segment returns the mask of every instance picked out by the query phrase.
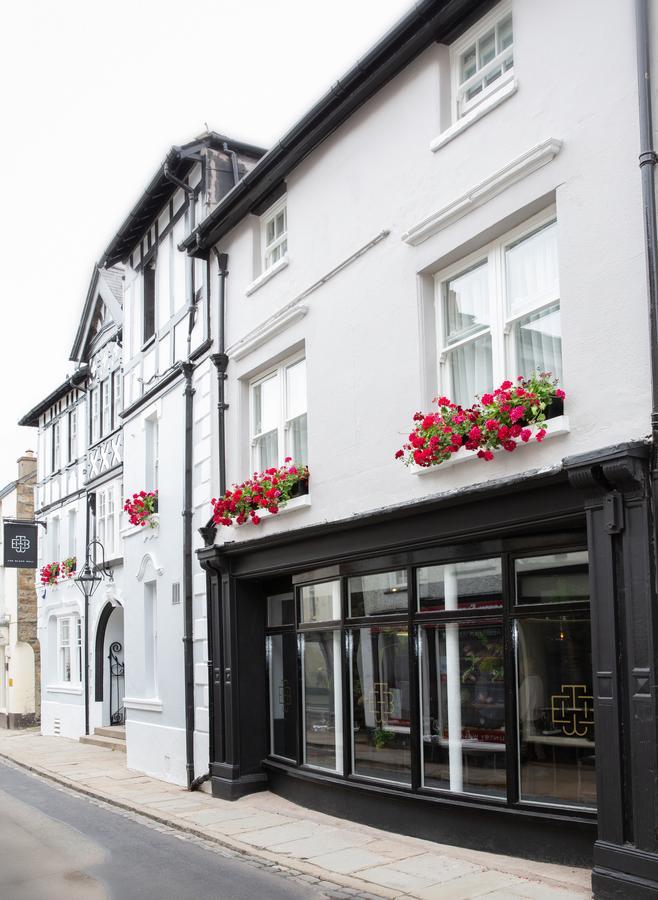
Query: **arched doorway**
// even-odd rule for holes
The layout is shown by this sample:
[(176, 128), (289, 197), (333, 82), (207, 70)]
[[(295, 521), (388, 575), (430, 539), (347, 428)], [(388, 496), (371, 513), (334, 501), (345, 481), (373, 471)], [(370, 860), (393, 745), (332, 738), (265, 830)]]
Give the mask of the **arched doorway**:
[(95, 652), (95, 701), (102, 704), (102, 722), (104, 726), (123, 725), (125, 720), (123, 701), (125, 690), (124, 633), (124, 612), (122, 607), (107, 603), (100, 614), (96, 633)]

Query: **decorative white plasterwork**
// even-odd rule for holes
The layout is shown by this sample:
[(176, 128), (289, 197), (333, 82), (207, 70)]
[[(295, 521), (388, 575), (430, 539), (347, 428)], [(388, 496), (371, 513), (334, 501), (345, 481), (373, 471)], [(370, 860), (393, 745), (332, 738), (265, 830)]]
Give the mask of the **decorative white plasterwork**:
[(457, 198), (411, 227), (402, 236), (402, 240), (411, 245), (416, 246), (499, 194), (518, 181), (550, 162), (559, 152), (562, 145), (561, 140), (549, 138), (526, 152)]
[(160, 577), (164, 572), (164, 568), (159, 565), (154, 554), (149, 553), (145, 553), (142, 559), (136, 576), (137, 580), (141, 582), (144, 578), (148, 564), (151, 564), (156, 574)]
[(308, 306), (300, 304), (285, 309), (271, 317), (259, 327), (251, 332), (227, 350), (228, 356), (237, 362), (253, 351), (284, 330), (296, 321), (304, 317), (308, 311)]
[(161, 699), (157, 698), (151, 698), (147, 699), (143, 698), (135, 698), (123, 697), (123, 706), (128, 709), (143, 710), (148, 711), (161, 712), (163, 707), (163, 703)]

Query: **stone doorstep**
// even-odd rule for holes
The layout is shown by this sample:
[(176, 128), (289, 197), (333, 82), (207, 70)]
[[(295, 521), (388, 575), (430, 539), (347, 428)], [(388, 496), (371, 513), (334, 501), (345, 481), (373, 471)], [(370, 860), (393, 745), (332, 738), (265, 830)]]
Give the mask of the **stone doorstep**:
[[(242, 855), (267, 861), (293, 871), (331, 882), (347, 888), (393, 900), (400, 897), (431, 899), (445, 896), (439, 893), (450, 885), (450, 896), (457, 885), (469, 881), (472, 875), (437, 884), (433, 879), (428, 884), (428, 874), (425, 870), (422, 875), (401, 871), (391, 857), (387, 860), (388, 866), (362, 869), (351, 874), (344, 874), (332, 867), (323, 868), (318, 858), (322, 853), (315, 852), (313, 862), (303, 859), (281, 854), (286, 842), (279, 845), (274, 839), (269, 849), (262, 844), (259, 848), (247, 840), (254, 834), (254, 829), (245, 829), (245, 833), (231, 835), (223, 833), (219, 822), (209, 827), (199, 826), (188, 818), (182, 818), (182, 812), (171, 810), (170, 814), (136, 798), (132, 801), (117, 797), (117, 793), (86, 786), (78, 771), (74, 780), (66, 775), (50, 771), (37, 759), (45, 757), (50, 761), (50, 751), (44, 754), (30, 753), (32, 764), (25, 762), (27, 754), (19, 753), (19, 746), (2, 747), (3, 742), (0, 737), (0, 757), (89, 797), (94, 798), (204, 839), (212, 841)], [(529, 882), (527, 876), (519, 878), (518, 874), (500, 871), (508, 861), (527, 866), (527, 862), (486, 854), (493, 859), (484, 863), (485, 868), (475, 878), (478, 888), (484, 887), (489, 866), (492, 878), (486, 893), (503, 886), (502, 878), (511, 886), (532, 888), (534, 886), (552, 888), (557, 900), (563, 895), (565, 899), (589, 896), (583, 891), (581, 877), (573, 878), (576, 873), (581, 876), (581, 870), (565, 869), (569, 877), (560, 877), (562, 867), (546, 865), (553, 877), (543, 878), (537, 871), (533, 872), (536, 879), (539, 874), (540, 881)], [(452, 856), (450, 852), (461, 848), (444, 848), (440, 845), (432, 845), (425, 841), (406, 838), (401, 839), (408, 850), (400, 862), (405, 861), (404, 869), (413, 868), (413, 857), (420, 857), (427, 853), (428, 846), (433, 846), (437, 857), (445, 856), (447, 864), (457, 862), (455, 857), (473, 862), (473, 855), (464, 849)], [(372, 838), (364, 843), (357, 841), (361, 849), (377, 853), (379, 835), (383, 849), (387, 843), (397, 843), (390, 834), (363, 827), (355, 830), (370, 833)], [(305, 821), (312, 824), (297, 813), (296, 822), (282, 823), (280, 816), (274, 814), (274, 810), (267, 810), (274, 820), (271, 827), (275, 829), (285, 824), (300, 824)], [(382, 868), (389, 868), (392, 884), (382, 884), (380, 880)], [(322, 825), (330, 830), (336, 817), (326, 817)], [(154, 778), (150, 778), (154, 790), (162, 789), (162, 782)], [(90, 747), (84, 759), (87, 764), (95, 753)], [(398, 886), (397, 874), (407, 876), (407, 880)], [(360, 876), (371, 873), (375, 873), (375, 880), (367, 880)], [(269, 826), (265, 824), (259, 837), (263, 841)], [(313, 824), (318, 831), (322, 830), (315, 814)], [(266, 810), (252, 809), (255, 814), (266, 815)], [(478, 853), (478, 868), (483, 868)], [(40, 737), (34, 734), (33, 741), (39, 741)], [(77, 742), (72, 742), (73, 747), (81, 748)], [(582, 870), (583, 875), (589, 875), (588, 870)], [(214, 801), (208, 796), (209, 805)], [(417, 842), (420, 851), (414, 848)], [(307, 836), (315, 829), (309, 829)], [(331, 848), (326, 849), (331, 856)], [(337, 849), (333, 855), (341, 853)]]

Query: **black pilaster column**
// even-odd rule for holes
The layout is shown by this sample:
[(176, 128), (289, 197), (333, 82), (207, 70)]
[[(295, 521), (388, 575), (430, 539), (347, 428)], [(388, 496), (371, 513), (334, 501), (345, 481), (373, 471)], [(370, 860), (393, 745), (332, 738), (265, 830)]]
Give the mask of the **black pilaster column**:
[(267, 776), (260, 765), (267, 752), (267, 684), (265, 658), (265, 603), (256, 585), (242, 584), (231, 575), (228, 566), (223, 565), (217, 547), (209, 547), (197, 553), (208, 577), (210, 620), (210, 669), (209, 699), (213, 732), (209, 742), (211, 751), (210, 766), (212, 791), (215, 796), (232, 800), (267, 787)]
[(645, 443), (626, 444), (564, 460), (572, 485), (584, 493), (589, 549), (595, 707), (598, 814), (598, 838), (594, 849), (593, 890), (596, 898), (658, 898), (657, 786), (656, 661), (658, 610), (656, 606), (654, 559), (654, 499), (649, 467), (650, 451)]

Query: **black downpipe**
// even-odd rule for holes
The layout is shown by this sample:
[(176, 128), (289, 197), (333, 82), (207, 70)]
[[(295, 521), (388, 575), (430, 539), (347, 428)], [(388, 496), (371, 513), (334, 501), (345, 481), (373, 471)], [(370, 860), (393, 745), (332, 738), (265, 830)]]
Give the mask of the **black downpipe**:
[(225, 401), (225, 385), (227, 377), (228, 356), (225, 351), (225, 316), (226, 294), (226, 279), (228, 275), (228, 254), (219, 252), (213, 247), (217, 259), (219, 295), (218, 302), (218, 353), (212, 354), (211, 359), (217, 370), (218, 400), (218, 451), (219, 473), (219, 496), (223, 495), (226, 490), (226, 443), (225, 414), (228, 407)]
[[(193, 457), (193, 399), (195, 391), (193, 384), (194, 365), (191, 361), (191, 342), (196, 310), (195, 305), (194, 260), (188, 257), (187, 280), (188, 310), (187, 361), (180, 364), (185, 380), (184, 483), (183, 504), (183, 572), (184, 618), (183, 643), (184, 657), (185, 736), (186, 750), (186, 777), (188, 790), (194, 790), (206, 779), (205, 775), (197, 780), (194, 775), (194, 742), (195, 720), (194, 687), (193, 629), (192, 520), (193, 515), (192, 502), (193, 486), (192, 479)], [(165, 177), (184, 191), (188, 199), (187, 230), (190, 235), (195, 229), (195, 190), (172, 173), (167, 162), (164, 168)]]
[(184, 526), (183, 549), (184, 615), (184, 631), (183, 635), (184, 655), (186, 751), (186, 769), (188, 790), (192, 790), (194, 782), (194, 736), (195, 720), (194, 697), (193, 634), (192, 540), (192, 465), (193, 443), (193, 399), (195, 391), (192, 383), (194, 368), (192, 363), (186, 362), (180, 365), (185, 378), (184, 396), (185, 400), (184, 478), (184, 493), (183, 510)]
[[(89, 611), (89, 599), (85, 591), (84, 600), (84, 681), (85, 703), (84, 707), (85, 723), (85, 736), (90, 734), (89, 726), (90, 714), (89, 691), (89, 629), (88, 625)], [(91, 522), (92, 508), (95, 517), (95, 495), (88, 492), (86, 505), (85, 540), (86, 547), (85, 554), (85, 563), (88, 568), (90, 560)]]
[(656, 470), (658, 447), (658, 233), (656, 217), (655, 168), (658, 161), (653, 142), (651, 73), (650, 64), (650, 48), (649, 7), (648, 0), (635, 0), (636, 21), (637, 67), (639, 110), (640, 147), (639, 162), (641, 177), (644, 227), (650, 324), (652, 399), (651, 421), (653, 442), (652, 468)]

